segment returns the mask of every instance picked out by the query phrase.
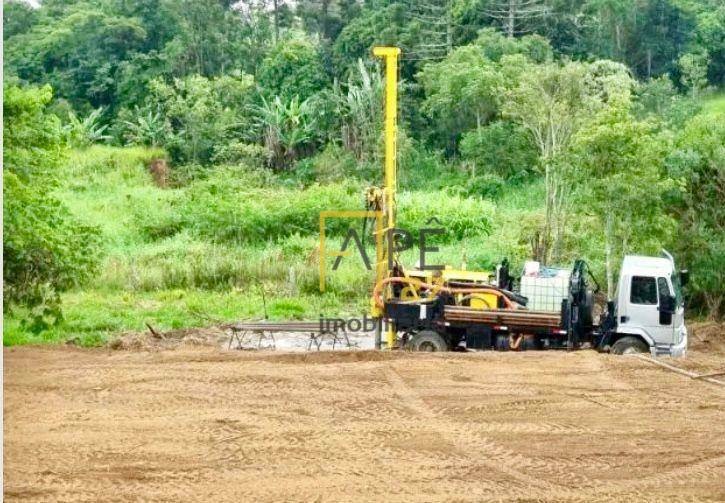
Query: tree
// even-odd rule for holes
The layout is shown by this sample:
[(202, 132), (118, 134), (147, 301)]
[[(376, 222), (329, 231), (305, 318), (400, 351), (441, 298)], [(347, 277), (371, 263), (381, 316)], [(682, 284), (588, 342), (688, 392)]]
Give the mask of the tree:
[(627, 44), (618, 59), (627, 63), (637, 75), (648, 79), (653, 77), (675, 72), (677, 57), (692, 39), (696, 24), (695, 18), (684, 2), (669, 0), (649, 0), (640, 8), (634, 4), (629, 16), (627, 32)]
[(486, 58), (480, 48), (474, 45), (457, 48), (443, 61), (426, 65), (418, 75), (426, 96), (422, 106), (423, 111), (434, 120), (449, 146), (455, 149), (461, 132), (486, 124), (498, 111), (501, 95), (503, 94), (505, 81), (498, 64)]
[(476, 174), (494, 174), (506, 179), (514, 180), (522, 178), (535, 171), (537, 164), (537, 150), (526, 131), (523, 127), (508, 121), (499, 120), (479, 129), (469, 131), (463, 135), (460, 146), (461, 156), (464, 161), (472, 163)]
[(442, 59), (453, 50), (453, 0), (416, 0), (410, 2), (409, 12), (411, 31), (415, 31), (417, 43), (410, 48), (411, 54), (407, 55), (418, 61), (426, 61)]
[(559, 259), (563, 235), (566, 224), (567, 198), (571, 183), (567, 162), (561, 160), (569, 147), (572, 137), (586, 121), (587, 117), (613, 100), (628, 101), (634, 83), (623, 65), (611, 62), (598, 61), (588, 64), (571, 62), (563, 64), (547, 63), (533, 67), (523, 74), (517, 86), (508, 93), (503, 109), (504, 116), (511, 118), (528, 130), (539, 152), (539, 165), (544, 174), (546, 189), (545, 222), (541, 234), (542, 243), (536, 247), (543, 252), (538, 259), (546, 263), (552, 258)]
[(136, 18), (130, 18), (104, 12), (83, 4), (70, 6), (59, 19), (48, 18), (45, 22), (34, 24), (30, 30), (6, 40), (6, 70), (24, 80), (31, 82), (49, 82), (60, 95), (72, 102), (75, 108), (83, 112), (100, 106), (113, 107), (116, 103), (119, 64), (129, 55), (143, 46), (147, 33)]
[[(136, 121), (136, 126), (127, 126), (125, 134), (128, 138), (133, 138), (142, 128), (151, 128), (164, 139), (164, 145), (175, 161), (199, 164), (208, 164), (214, 154), (215, 148), (227, 141), (243, 136), (250, 126), (251, 118), (248, 112), (251, 105), (253, 85), (251, 76), (243, 75), (237, 78), (228, 76), (210, 79), (199, 75), (192, 75), (181, 79), (175, 79), (170, 84), (158, 78), (150, 83), (151, 91), (144, 112), (152, 123), (144, 124)], [(156, 112), (160, 112), (161, 116), (156, 120)]]
[(693, 52), (699, 53), (706, 52), (710, 57), (710, 63), (708, 69), (708, 76), (709, 82), (715, 85), (721, 85), (725, 83), (725, 5), (719, 3), (712, 7), (703, 9), (697, 16), (697, 22)]
[(509, 38), (532, 31), (535, 25), (541, 23), (542, 19), (549, 13), (549, 8), (543, 0), (489, 0), (486, 5), (485, 10), (486, 15), (500, 23), (504, 31)]
[(725, 206), (721, 204), (725, 197), (725, 114), (716, 112), (709, 114), (700, 114), (689, 121), (677, 137), (674, 145), (666, 156), (666, 165), (670, 176), (682, 179), (686, 190), (673, 194), (671, 207), (679, 223), (678, 238), (673, 243), (686, 265), (693, 273), (690, 287), (692, 307), (705, 307), (709, 318), (720, 319), (725, 312)]
[(322, 39), (330, 42), (334, 40), (347, 22), (356, 16), (361, 8), (359, 4), (353, 0), (302, 0), (297, 2), (296, 11), (297, 15), (301, 18), (308, 32), (313, 33), (317, 33)]
[(485, 57), (493, 61), (498, 62), (506, 55), (515, 55), (520, 54), (525, 56), (529, 60), (536, 63), (544, 63), (553, 59), (553, 53), (550, 42), (545, 38), (535, 34), (514, 38), (505, 37), (497, 30), (491, 28), (487, 28), (479, 31), (474, 44), (482, 50)]
[(335, 114), (339, 119), (339, 138), (344, 146), (354, 154), (356, 159), (364, 161), (378, 159), (378, 155), (381, 151), (381, 140), (383, 117), (381, 104), (383, 99), (383, 80), (381, 74), (377, 71), (369, 71), (360, 59), (358, 63), (359, 75), (351, 76), (344, 87), (337, 82), (333, 89), (332, 98), (335, 103)]
[(3, 278), (4, 310), (22, 306), (32, 309), (28, 316), (32, 329), (42, 330), (50, 322), (61, 320), (59, 293), (81, 283), (93, 273), (99, 258), (99, 234), (97, 229), (83, 225), (71, 216), (67, 209), (51, 194), (57, 182), (57, 171), (64, 156), (59, 118), (47, 113), (46, 108), (52, 97), (51, 87), (25, 89), (15, 86), (4, 88), (4, 117), (3, 212), (3, 251), (4, 259)]
[(609, 59), (620, 60), (625, 53), (628, 39), (633, 11), (637, 8), (634, 3), (627, 0), (588, 0), (585, 5), (585, 11), (589, 13), (592, 32), (592, 36), (588, 37), (593, 53)]
[(271, 35), (272, 43), (275, 44), (279, 43), (282, 38), (282, 30), (286, 28), (290, 28), (295, 22), (293, 11), (285, 0), (243, 0), (236, 5), (246, 5), (247, 10), (255, 10), (263, 14), (265, 17), (270, 18)]
[(179, 17), (180, 28), (175, 35), (173, 41), (164, 46), (164, 51), (172, 63), (176, 77), (196, 73), (208, 77), (217, 76), (243, 67), (245, 54), (243, 39), (247, 28), (236, 13), (229, 8), (231, 2), (214, 0), (182, 0), (175, 11)]
[(6, 41), (11, 37), (29, 31), (39, 18), (38, 11), (30, 5), (24, 2), (15, 0), (3, 0), (3, 40)]
[(539, 153), (539, 162), (544, 174), (546, 187), (545, 222), (541, 237), (543, 241), (540, 247), (544, 255), (535, 258), (545, 263), (549, 261), (552, 248), (557, 250), (563, 231), (566, 190), (566, 182), (565, 165), (556, 161), (566, 151), (572, 136), (580, 127), (583, 117), (583, 105), (586, 101), (584, 83), (586, 72), (585, 66), (574, 62), (563, 66), (553, 63), (534, 67), (523, 76), (518, 86), (509, 92), (504, 108), (504, 115), (520, 123), (531, 135)]
[(119, 115), (119, 120), (123, 129), (122, 136), (126, 143), (132, 145), (141, 145), (153, 147), (158, 147), (164, 145), (172, 135), (171, 124), (162, 114), (159, 107), (155, 111), (149, 106), (145, 111), (136, 106), (132, 111), (128, 110), (129, 119), (124, 119), (122, 114)]
[(509, 39), (493, 29), (481, 30), (475, 43), (456, 48), (442, 61), (424, 65), (417, 77), (425, 93), (421, 108), (435, 126), (431, 127), (436, 136), (430, 135), (452, 153), (457, 151), (460, 136), (468, 130), (481, 128), (498, 115), (507, 90), (515, 86), (531, 64), (551, 60), (551, 48), (545, 40), (538, 36), (527, 36), (517, 39)]
[(700, 7), (710, 0), (699, 0), (695, 2), (672, 0), (545, 0), (550, 12), (536, 32), (546, 36), (558, 53), (566, 54), (578, 59), (609, 59), (626, 63), (636, 75), (647, 79), (676, 71), (676, 61), (682, 50), (690, 44), (695, 33), (696, 21), (694, 4)]
[(700, 92), (707, 84), (707, 77), (708, 57), (707, 53), (688, 53), (683, 55), (679, 58), (678, 63), (680, 70), (682, 85), (690, 92), (692, 97), (696, 98)]
[(317, 49), (310, 40), (304, 37), (285, 39), (274, 46), (262, 62), (258, 74), (258, 82), (261, 94), (268, 99), (278, 96), (284, 101), (289, 100), (296, 95), (303, 101), (322, 89), (325, 85), (326, 75)]
[(630, 103), (624, 99), (601, 110), (593, 121), (575, 134), (570, 162), (577, 177), (583, 181), (574, 193), (582, 213), (594, 215), (603, 228), (606, 279), (608, 299), (613, 298), (615, 265), (621, 256), (633, 250), (642, 253), (653, 253), (659, 250), (669, 231), (674, 230), (674, 222), (665, 211), (664, 196), (677, 188), (675, 180), (664, 175), (661, 164), (662, 154), (661, 139), (654, 137), (652, 125), (634, 119), (629, 109)]
[(257, 109), (255, 126), (263, 143), (270, 153), (270, 163), (274, 169), (282, 169), (289, 168), (312, 144), (315, 139), (315, 125), (311, 111), (311, 104), (309, 100), (301, 101), (296, 95), (288, 102), (283, 102), (280, 96), (276, 96), (273, 100), (269, 102), (263, 98), (262, 103)]
[(404, 54), (408, 54), (411, 45), (407, 37), (406, 27), (408, 18), (406, 6), (402, 3), (394, 2), (386, 5), (364, 8), (360, 14), (343, 28), (333, 44), (332, 51), (333, 66), (338, 69), (338, 75), (343, 75), (346, 70), (354, 67), (359, 59), (367, 60), (370, 56), (373, 46), (378, 45), (395, 45), (401, 47)]

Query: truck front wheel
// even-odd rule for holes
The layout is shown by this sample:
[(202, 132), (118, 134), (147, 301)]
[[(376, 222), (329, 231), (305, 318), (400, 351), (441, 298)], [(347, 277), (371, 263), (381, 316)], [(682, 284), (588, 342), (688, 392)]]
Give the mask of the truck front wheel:
[(645, 353), (649, 351), (647, 344), (639, 338), (631, 336), (626, 336), (617, 340), (612, 347), (611, 351), (613, 354), (622, 355), (640, 353)]
[(431, 352), (439, 352), (448, 350), (448, 345), (443, 337), (434, 331), (424, 330), (414, 335), (407, 344), (407, 348), (412, 351)]

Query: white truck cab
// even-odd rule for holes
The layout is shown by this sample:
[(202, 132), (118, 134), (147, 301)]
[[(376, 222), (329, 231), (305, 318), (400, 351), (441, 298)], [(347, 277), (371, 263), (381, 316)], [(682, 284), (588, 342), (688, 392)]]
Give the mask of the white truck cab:
[(631, 255), (625, 256), (621, 267), (617, 289), (615, 308), (615, 329), (609, 341), (613, 341), (611, 352), (619, 354), (648, 351), (654, 356), (667, 355), (680, 358), (686, 354), (687, 342), (687, 332), (684, 321), (684, 307), (681, 290), (681, 280), (686, 280), (685, 271), (677, 273), (672, 255), (663, 250), (663, 257), (652, 257)]

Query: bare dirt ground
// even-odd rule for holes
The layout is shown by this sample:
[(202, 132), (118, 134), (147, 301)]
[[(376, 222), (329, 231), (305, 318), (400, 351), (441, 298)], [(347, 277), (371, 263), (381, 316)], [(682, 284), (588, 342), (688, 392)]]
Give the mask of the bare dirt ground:
[[(5, 349), (4, 495), (7, 501), (460, 501), (725, 500), (725, 387), (682, 376), (635, 358), (604, 355), (593, 351), (559, 352), (439, 354), (379, 353), (363, 351), (306, 353), (228, 352), (213, 346), (183, 345), (173, 350), (86, 350), (70, 347), (24, 347)], [(725, 339), (720, 328), (693, 339), (688, 360), (671, 362), (698, 373), (725, 370)]]

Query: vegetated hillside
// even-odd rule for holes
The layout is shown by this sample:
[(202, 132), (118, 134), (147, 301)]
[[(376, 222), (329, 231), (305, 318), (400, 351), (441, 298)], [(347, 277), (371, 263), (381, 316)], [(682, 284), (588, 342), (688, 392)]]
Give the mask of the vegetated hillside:
[[(262, 166), (220, 165), (191, 181), (173, 179), (160, 188), (148, 168), (154, 160), (169, 157), (164, 150), (140, 147), (95, 146), (72, 151), (59, 169), (56, 196), (79, 222), (99, 229), (103, 258), (95, 277), (62, 295), (63, 319), (55, 325), (37, 332), (24, 325), (22, 309), (5, 321), (4, 344), (72, 340), (81, 344), (99, 344), (118, 331), (146, 330), (146, 322), (159, 329), (177, 328), (244, 319), (315, 319), (321, 314), (331, 316), (346, 313), (359, 315), (367, 310), (373, 277), (358, 256), (345, 259), (337, 271), (328, 270), (326, 294), (318, 292), (319, 211), (326, 210), (362, 209), (364, 187), (379, 180), (379, 175), (341, 171), (326, 181), (321, 175), (275, 174)], [(432, 155), (416, 165), (401, 163), (399, 224), (416, 232), (434, 215), (448, 232), (433, 242), (441, 251), (428, 256), (430, 262), (490, 271), (505, 256), (518, 265), (531, 256), (531, 239), (543, 217), (545, 188), (540, 177), (494, 185), (488, 196), (480, 196), (467, 181), (466, 167), (449, 164)], [(586, 214), (569, 223), (567, 246), (559, 263), (566, 266), (576, 257), (587, 257), (601, 281), (603, 270), (601, 234)], [(338, 220), (327, 226), (329, 249), (338, 249), (349, 225), (360, 231), (363, 223)], [(414, 265), (418, 259), (418, 246), (402, 254), (404, 264)], [(369, 256), (374, 256), (369, 222), (366, 236)], [(312, 159), (313, 171), (325, 163)], [(172, 164), (171, 174), (180, 169)]]
[[(220, 166), (209, 176), (184, 186), (158, 187), (147, 167), (153, 160), (167, 155), (159, 149), (102, 147), (73, 151), (61, 171), (62, 182), (56, 193), (79, 221), (99, 228), (103, 245), (103, 260), (95, 278), (63, 295), (63, 321), (35, 335), (20, 324), (22, 318), (6, 318), (5, 343), (75, 340), (82, 344), (97, 344), (114, 332), (145, 329), (146, 322), (159, 329), (176, 328), (249, 318), (315, 319), (321, 314), (335, 316), (345, 312), (359, 316), (368, 309), (373, 277), (357, 255), (343, 261), (336, 272), (328, 266), (326, 293), (318, 293), (319, 211), (362, 209), (365, 180), (341, 176), (339, 181), (304, 185), (296, 178), (272, 175), (261, 167)], [(459, 266), (465, 261), (469, 268), (492, 268), (504, 256), (522, 260), (528, 252), (518, 237), (522, 224), (541, 214), (542, 183), (535, 181), (510, 188), (495, 201), (455, 193), (462, 186), (452, 185), (449, 190), (420, 188), (411, 182), (413, 190), (400, 190), (400, 224), (415, 231), (434, 215), (451, 232), (434, 241), (441, 251), (427, 256), (431, 261)], [(348, 225), (361, 232), (362, 222), (341, 220), (328, 225), (329, 249), (339, 249)], [(445, 184), (451, 168), (440, 164), (440, 174), (430, 173), (427, 183), (438, 177)], [(369, 257), (374, 257), (371, 223), (367, 225), (366, 240)], [(412, 265), (418, 260), (417, 248), (402, 254), (406, 263)]]
[[(112, 331), (144, 328), (145, 321), (171, 327), (247, 317), (315, 317), (322, 313), (365, 309), (370, 286), (356, 262), (346, 259), (330, 277), (327, 294), (319, 295), (315, 252), (320, 209), (363, 209), (363, 188), (381, 181), (384, 78), (370, 48), (381, 43), (402, 47), (398, 146), (400, 165), (400, 225), (416, 231), (434, 215), (449, 231), (440, 238), (440, 262), (488, 269), (506, 255), (518, 266), (526, 257), (564, 266), (578, 256), (588, 260), (611, 296), (620, 258), (627, 253), (657, 253), (665, 246), (693, 273), (686, 297), (692, 314), (718, 318), (725, 312), (725, 204), (725, 114), (718, 90), (725, 81), (725, 7), (716, 0), (619, 2), (532, 1), (526, 4), (542, 15), (534, 18), (517, 3), (477, 2), (439, 7), (444, 24), (425, 23), (428, 2), (316, 3), (253, 5), (207, 0), (43, 1), (38, 9), (23, 2), (4, 0), (4, 283), (5, 343), (76, 338), (85, 343), (101, 342)], [(330, 221), (331, 244), (339, 246), (348, 226), (344, 221)], [(418, 261), (412, 250), (402, 257), (409, 265)], [(155, 163), (157, 187), (146, 164)]]

